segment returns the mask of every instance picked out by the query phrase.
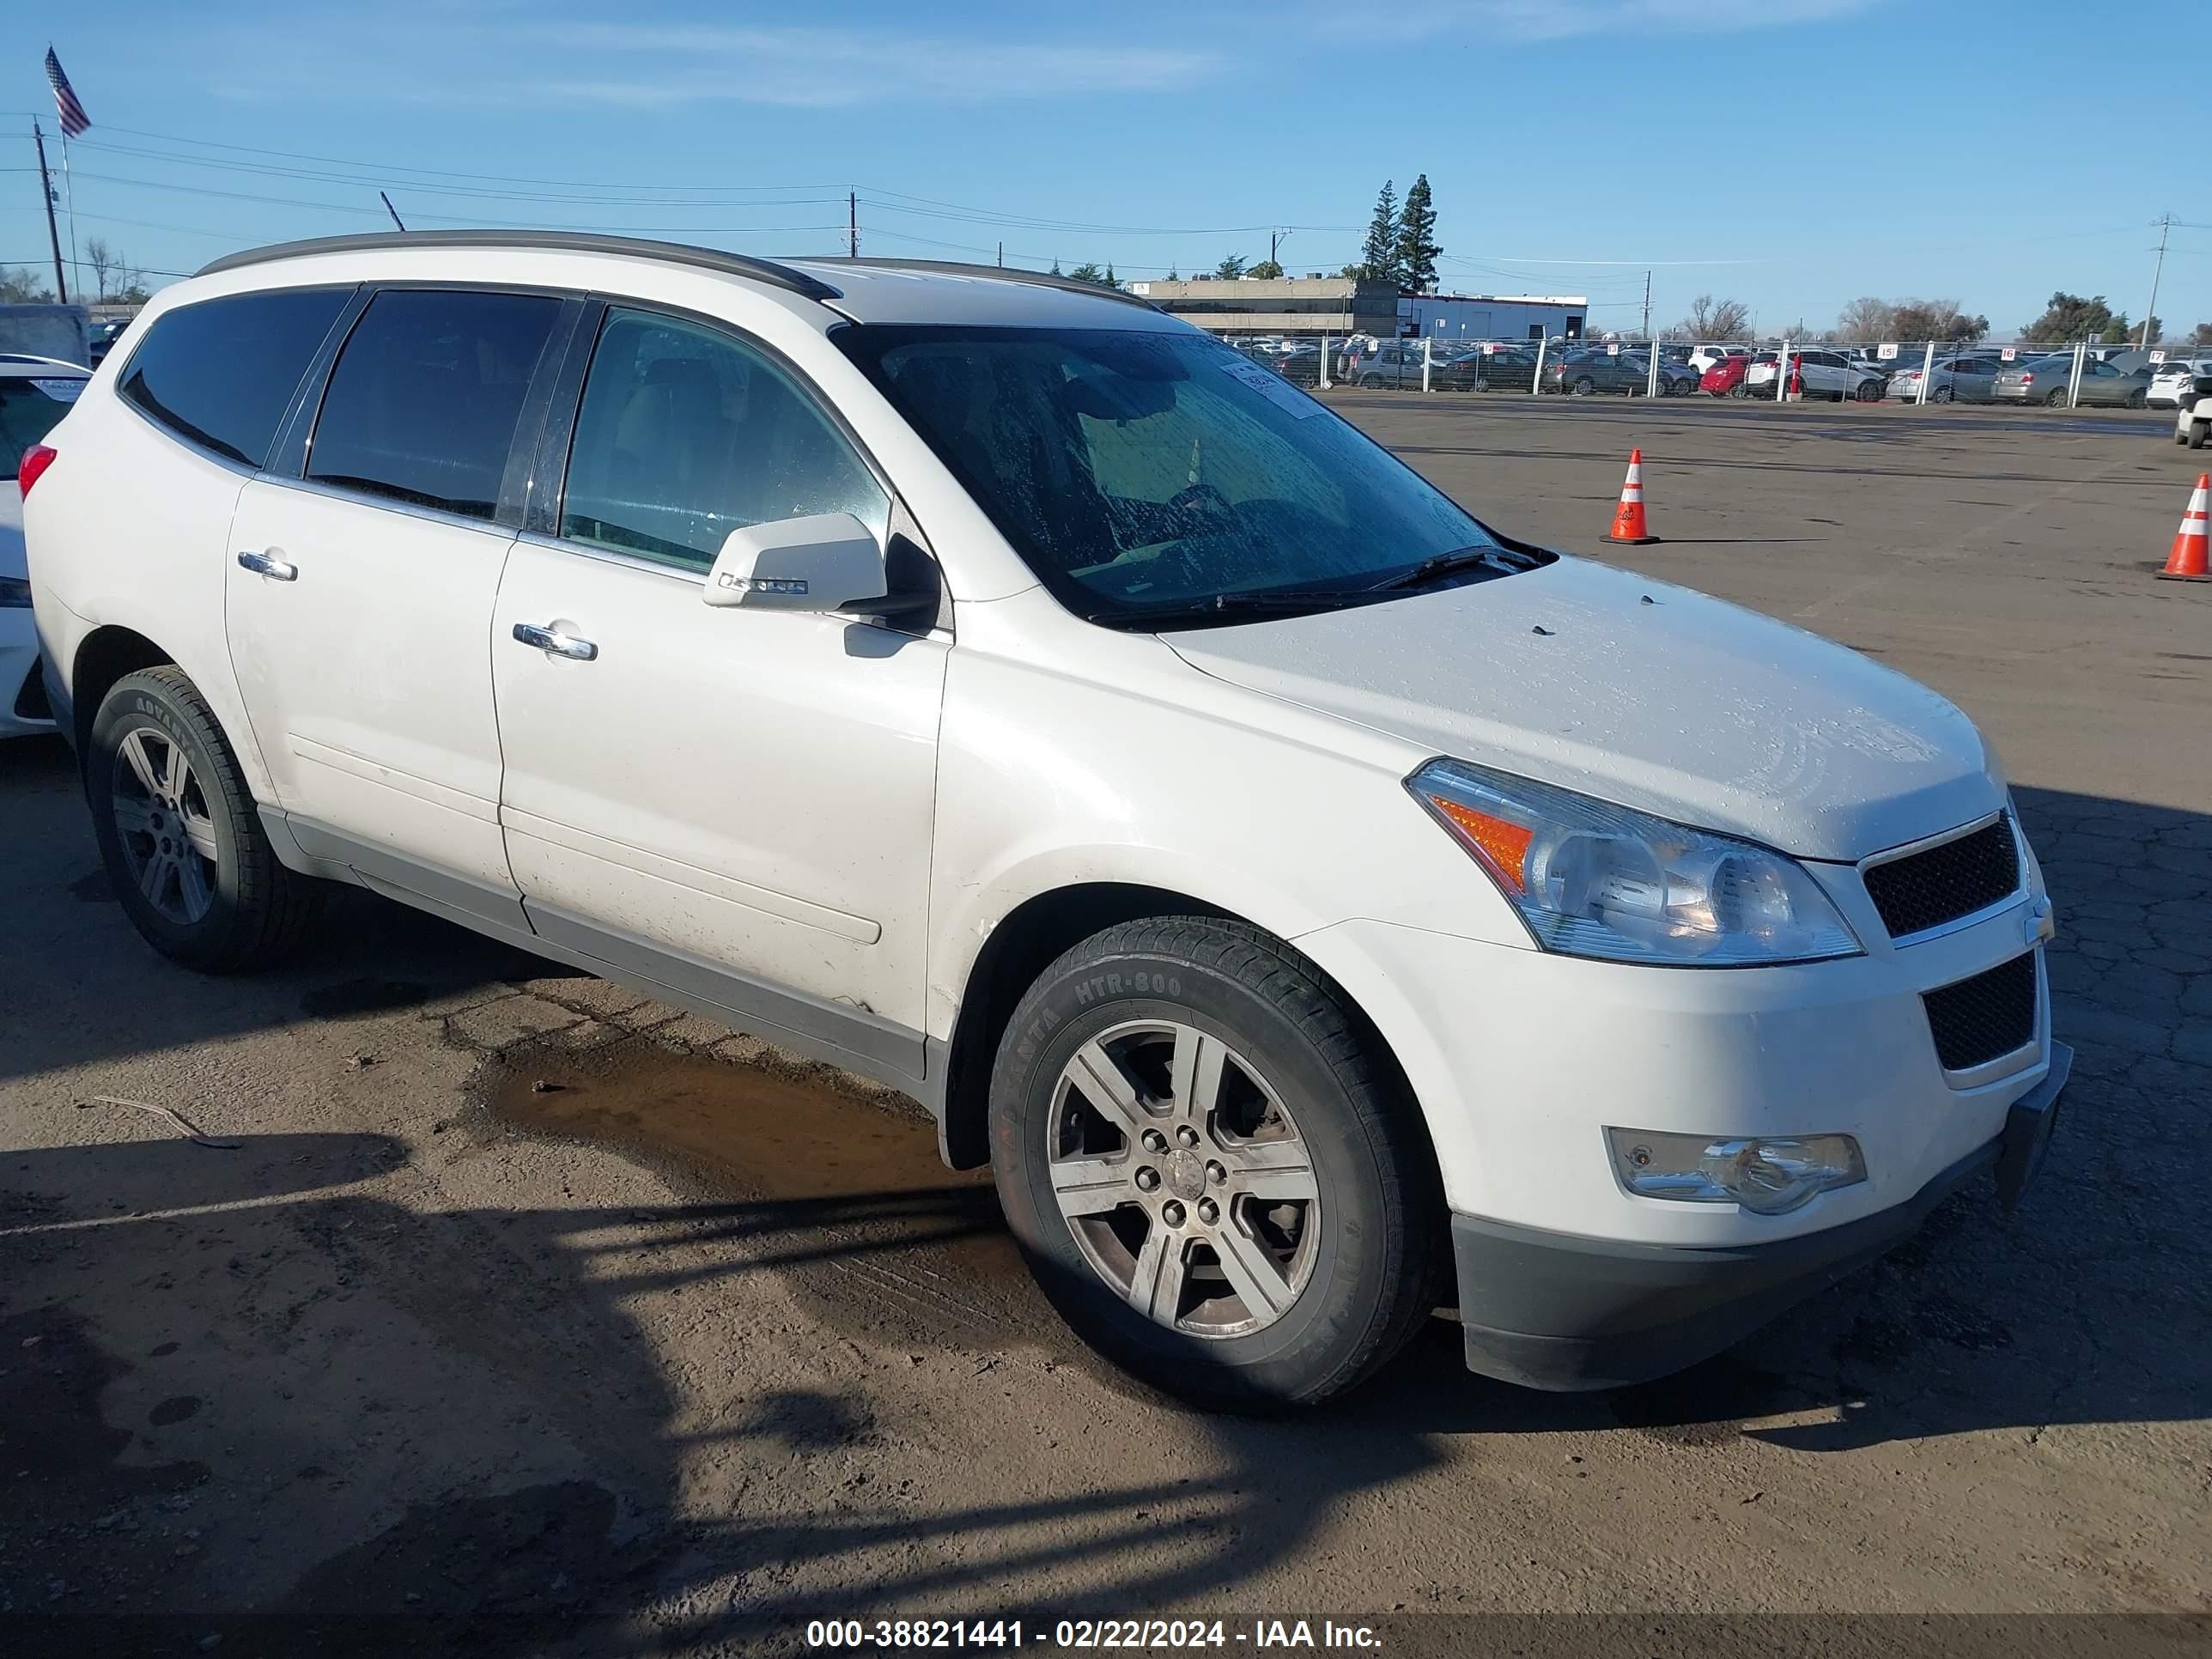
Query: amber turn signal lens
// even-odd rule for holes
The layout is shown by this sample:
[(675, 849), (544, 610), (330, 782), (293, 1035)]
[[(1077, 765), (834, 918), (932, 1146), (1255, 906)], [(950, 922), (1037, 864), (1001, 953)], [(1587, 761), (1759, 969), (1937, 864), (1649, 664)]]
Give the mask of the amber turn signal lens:
[(1435, 808), (1479, 851), (1496, 875), (1517, 894), (1525, 894), (1524, 860), (1534, 835), (1531, 830), (1478, 811), (1459, 802), (1432, 794), (1427, 797)]

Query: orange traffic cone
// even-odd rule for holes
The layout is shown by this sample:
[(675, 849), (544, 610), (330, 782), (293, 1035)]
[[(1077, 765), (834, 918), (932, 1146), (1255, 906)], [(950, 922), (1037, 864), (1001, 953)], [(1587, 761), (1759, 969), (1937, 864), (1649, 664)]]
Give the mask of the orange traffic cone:
[(1638, 544), (1655, 543), (1660, 539), (1650, 532), (1645, 513), (1641, 467), (1641, 452), (1639, 447), (1633, 449), (1612, 528), (1605, 539), (1615, 543)]
[(2158, 574), (2162, 579), (2192, 580), (2212, 580), (2212, 556), (2208, 556), (2208, 502), (2212, 501), (2212, 474), (2202, 474), (2197, 480), (2164, 568)]

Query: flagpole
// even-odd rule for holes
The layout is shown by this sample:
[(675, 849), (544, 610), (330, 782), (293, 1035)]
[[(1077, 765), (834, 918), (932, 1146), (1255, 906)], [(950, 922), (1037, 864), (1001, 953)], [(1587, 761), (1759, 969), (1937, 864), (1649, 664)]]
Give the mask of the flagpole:
[[(72, 277), (81, 295), (83, 289), (82, 269), (78, 259), (73, 203), (73, 189), (70, 174), (69, 137), (65, 125), (62, 132), (62, 146), (64, 156), (64, 201), (70, 228), (70, 261)], [(105, 297), (101, 295), (94, 295), (94, 301)]]

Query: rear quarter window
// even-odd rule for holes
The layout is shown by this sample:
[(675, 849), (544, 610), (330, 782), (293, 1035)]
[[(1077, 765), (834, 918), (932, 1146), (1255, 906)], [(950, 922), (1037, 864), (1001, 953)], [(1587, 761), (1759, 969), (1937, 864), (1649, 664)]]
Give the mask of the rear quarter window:
[(159, 317), (131, 356), (119, 386), (120, 394), (169, 430), (217, 454), (256, 469), (264, 464), (284, 414), (316, 352), (352, 294), (350, 287), (244, 294), (180, 307)]

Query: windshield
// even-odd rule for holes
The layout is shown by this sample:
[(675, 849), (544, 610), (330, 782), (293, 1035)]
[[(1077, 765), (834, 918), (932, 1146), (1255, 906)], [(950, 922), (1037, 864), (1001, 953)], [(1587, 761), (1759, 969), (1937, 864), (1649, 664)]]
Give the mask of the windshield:
[(0, 464), (5, 464), (10, 481), (17, 478), (22, 453), (42, 441), (69, 409), (84, 383), (80, 377), (64, 375), (35, 378), (11, 374), (0, 377)]
[(840, 329), (835, 337), (957, 476), (1047, 587), (1073, 611), (1094, 621), (1127, 625), (1205, 613), (1239, 620), (1265, 601), (1309, 608), (1396, 594), (1363, 592), (1447, 553), (1501, 547), (1482, 526), (1378, 446), (1276, 374), (1204, 335), (1176, 331), (867, 326)]

